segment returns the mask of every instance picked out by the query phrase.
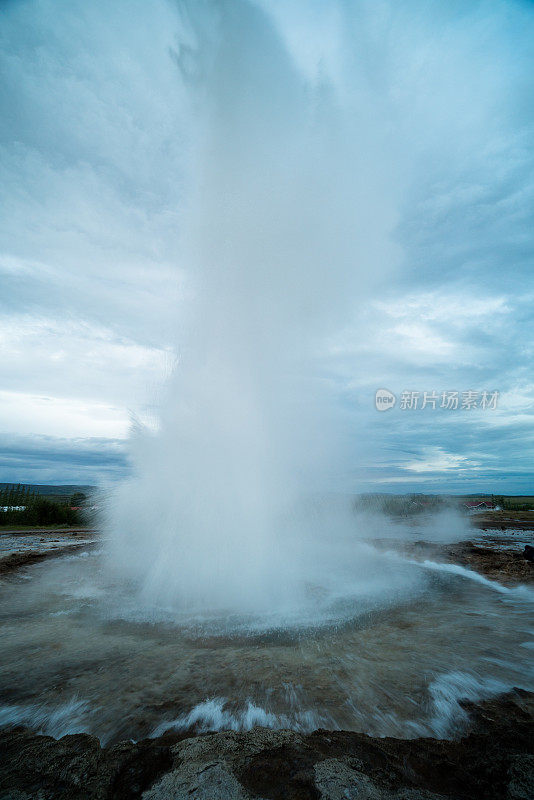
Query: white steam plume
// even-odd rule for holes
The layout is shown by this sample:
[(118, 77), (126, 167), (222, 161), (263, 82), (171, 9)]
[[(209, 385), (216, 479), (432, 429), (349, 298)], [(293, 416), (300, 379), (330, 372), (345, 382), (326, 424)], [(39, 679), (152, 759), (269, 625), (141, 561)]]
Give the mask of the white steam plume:
[[(322, 342), (345, 324), (358, 306), (400, 265), (400, 252), (392, 237), (404, 191), (420, 168), (417, 160), (448, 144), (450, 133), (432, 120), (435, 110), (445, 101), (457, 132), (472, 125), (472, 134), (486, 118), (483, 102), (467, 121), (460, 116), (471, 88), (475, 102), (478, 83), (459, 86), (457, 108), (450, 93), (456, 76), (439, 78), (439, 58), (430, 76), (415, 69), (421, 47), (442, 47), (439, 19), (433, 29), (426, 17), (412, 29), (388, 4), (364, 4), (338, 4), (338, 75), (335, 81), (319, 69), (315, 82), (303, 76), (267, 12), (244, 0), (182, 3), (183, 28), (175, 55), (177, 78), (189, 85), (191, 136), (195, 143), (182, 253), (190, 277), (191, 315), (177, 345), (180, 360), (169, 386), (157, 433), (138, 436), (134, 444), (134, 475), (116, 495), (110, 513), (109, 565), (131, 581), (143, 602), (168, 606), (253, 611), (301, 605), (310, 589), (364, 579), (382, 596), (411, 584), (404, 573), (379, 580), (381, 564), (352, 543), (354, 520), (338, 507), (332, 515), (305, 509), (304, 495), (323, 486), (340, 459), (341, 433), (333, 422), (331, 391), (318, 379), (314, 358)], [(411, 117), (426, 124), (424, 143), (413, 137)], [(400, 39), (379, 36), (393, 25)], [(433, 80), (441, 95), (436, 102), (429, 92)]]

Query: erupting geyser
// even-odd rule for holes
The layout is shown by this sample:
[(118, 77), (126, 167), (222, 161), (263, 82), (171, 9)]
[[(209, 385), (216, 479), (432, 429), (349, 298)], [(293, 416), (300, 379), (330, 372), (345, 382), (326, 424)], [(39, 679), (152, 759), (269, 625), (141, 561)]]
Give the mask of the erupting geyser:
[(333, 546), (333, 540), (354, 521), (325, 517), (323, 531), (312, 530), (318, 516), (304, 509), (303, 495), (321, 487), (336, 454), (325, 389), (314, 375), (313, 359), (319, 342), (346, 320), (347, 313), (395, 257), (388, 235), (394, 216), (391, 180), (386, 193), (383, 184), (392, 167), (371, 99), (339, 99), (320, 81), (314, 88), (300, 75), (266, 15), (246, 1), (187, 5), (187, 41), (177, 52), (180, 78), (189, 84), (196, 149), (184, 248), (195, 306), (186, 340), (179, 343), (180, 356), (156, 434), (142, 436), (135, 444), (135, 475), (115, 499), (110, 519), (112, 565), (136, 581), (142, 597), (160, 603), (251, 611), (298, 603), (316, 556), (310, 537)]
[[(391, 239), (408, 170), (418, 145), (410, 141), (410, 88), (395, 80), (395, 42), (380, 39), (379, 19), (370, 8), (359, 13), (359, 24), (339, 5), (337, 27), (336, 80), (320, 65), (313, 75), (296, 63), (268, 15), (249, 1), (180, 3), (183, 24), (174, 58), (177, 80), (187, 87), (190, 153), (188, 200), (181, 220), (183, 249), (177, 258), (187, 274), (188, 315), (180, 308), (181, 334), (177, 342), (178, 362), (163, 403), (157, 432), (138, 432), (132, 443), (133, 475), (110, 503), (108, 565), (120, 579), (126, 579), (141, 606), (175, 609), (291, 613), (345, 594), (372, 593), (383, 600), (419, 580), (398, 567), (387, 572), (382, 559), (355, 543), (356, 523), (348, 507), (321, 508), (309, 498), (332, 486), (331, 477), (343, 462), (342, 446), (355, 432), (344, 430), (337, 419), (332, 389), (317, 368), (317, 354), (399, 262), (399, 249)], [(422, 81), (407, 65), (403, 79)], [(373, 40), (373, 56), (366, 54), (366, 39)], [(434, 114), (429, 100), (427, 123)]]

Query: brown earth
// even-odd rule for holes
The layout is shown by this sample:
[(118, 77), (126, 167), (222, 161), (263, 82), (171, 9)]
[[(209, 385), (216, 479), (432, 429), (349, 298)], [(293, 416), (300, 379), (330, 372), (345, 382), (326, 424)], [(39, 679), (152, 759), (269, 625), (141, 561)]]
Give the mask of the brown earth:
[(69, 545), (46, 551), (39, 551), (35, 550), (22, 552), (17, 552), (0, 559), (0, 575), (9, 573), (17, 570), (22, 567), (30, 565), (47, 559), (61, 556), (88, 548), (88, 544), (80, 544), (78, 545)]
[(468, 541), (452, 544), (433, 544), (426, 542), (417, 542), (409, 547), (410, 551), (419, 558), (457, 564), (478, 572), (491, 579), (510, 585), (519, 583), (528, 584), (534, 582), (534, 562), (527, 560), (522, 550), (503, 547), (487, 546)]
[(475, 514), (471, 517), (472, 526), (486, 530), (534, 530), (534, 511), (528, 511), (524, 512), (518, 511), (514, 512), (506, 511), (488, 511)]
[[(96, 531), (86, 528), (80, 528), (60, 530), (38, 529), (0, 531), (7, 537), (16, 537), (17, 542), (32, 537), (31, 549), (22, 548), (0, 557), (0, 575), (4, 575), (15, 571), (23, 567), (49, 559), (58, 557), (84, 550), (94, 546), (96, 539), (94, 535)], [(80, 536), (84, 539), (80, 543)]]

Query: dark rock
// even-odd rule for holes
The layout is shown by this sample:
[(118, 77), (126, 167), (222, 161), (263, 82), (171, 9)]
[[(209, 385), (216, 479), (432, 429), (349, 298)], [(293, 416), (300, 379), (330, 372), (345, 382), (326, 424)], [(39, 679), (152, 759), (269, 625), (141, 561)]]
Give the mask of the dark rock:
[(532, 800), (534, 796), (534, 770), (533, 741), (534, 694), (516, 689), (507, 695), (478, 704), (463, 702), (472, 719), (467, 734), (460, 742), (429, 739), (400, 740), (391, 738), (377, 739), (353, 732), (319, 730), (305, 736), (294, 731), (257, 728), (245, 733), (229, 731), (169, 741), (169, 737), (101, 748), (96, 738), (87, 735), (67, 736), (57, 740), (20, 730), (0, 733), (0, 800), (116, 800), (143, 798), (147, 800), (483, 800)]
[(508, 775), (509, 779), (507, 794), (508, 800), (531, 800), (534, 795), (534, 756), (530, 755), (523, 755), (519, 756), (512, 756)]
[(523, 554), (525, 559), (532, 562), (534, 561), (534, 547), (532, 546), (527, 544), (525, 546)]
[(57, 740), (51, 737), (35, 735), (21, 729), (17, 729), (0, 734), (0, 800), (11, 798), (19, 800), (29, 800), (37, 797), (41, 800), (102, 800), (140, 797), (143, 790), (152, 783), (163, 772), (171, 767), (172, 761), (169, 748), (160, 747), (157, 742), (124, 743), (105, 749), (101, 748), (97, 738), (84, 734), (70, 735)]

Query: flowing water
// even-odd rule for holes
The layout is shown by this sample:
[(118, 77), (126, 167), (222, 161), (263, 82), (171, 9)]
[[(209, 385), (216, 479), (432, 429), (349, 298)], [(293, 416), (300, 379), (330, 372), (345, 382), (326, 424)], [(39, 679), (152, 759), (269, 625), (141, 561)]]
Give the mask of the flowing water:
[[(33, 565), (24, 572), (4, 579), (0, 587), (2, 642), (0, 725), (21, 724), (57, 736), (76, 731), (92, 732), (105, 741), (154, 735), (170, 730), (246, 729), (256, 725), (312, 730), (318, 727), (350, 729), (377, 735), (450, 737), (458, 734), (467, 717), (457, 702), (458, 698), (485, 698), (514, 686), (534, 689), (532, 616), (534, 593), (526, 587), (508, 588), (455, 565), (411, 564), (393, 552), (375, 555), (382, 563), (381, 580), (397, 575), (395, 589), (388, 598), (376, 596), (369, 582), (366, 595), (330, 590), (318, 600), (312, 588), (307, 608), (293, 609), (291, 617), (192, 613), (179, 614), (163, 606), (140, 619), (138, 605), (122, 586), (102, 583), (101, 552), (94, 550)], [(405, 585), (397, 576), (411, 576)]]

